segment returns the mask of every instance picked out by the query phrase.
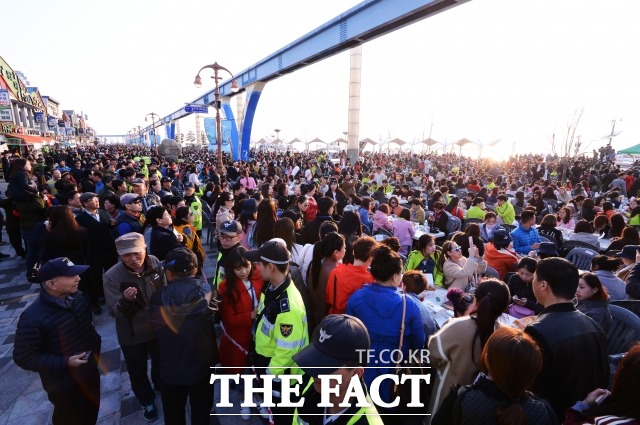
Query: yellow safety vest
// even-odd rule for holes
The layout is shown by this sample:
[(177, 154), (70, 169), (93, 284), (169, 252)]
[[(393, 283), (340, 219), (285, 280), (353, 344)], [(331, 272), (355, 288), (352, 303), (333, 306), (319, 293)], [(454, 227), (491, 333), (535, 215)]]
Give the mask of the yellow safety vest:
[[(361, 407), (354, 413), (348, 421), (346, 425), (354, 425), (364, 417), (366, 421), (366, 423), (374, 425), (383, 425), (383, 422), (371, 400), (367, 393), (366, 399), (367, 403), (371, 405), (370, 407)], [(298, 408), (295, 408), (292, 424), (295, 425), (306, 425), (307, 423), (299, 417)], [(312, 387), (314, 380), (312, 377), (303, 391), (302, 396), (304, 397)]]
[[(291, 357), (309, 344), (308, 335), (306, 310), (301, 295), (290, 278), (288, 278), (289, 285), (279, 300), (279, 310), (272, 324), (266, 314), (262, 314), (255, 331), (255, 350), (258, 355), (271, 359), (265, 373), (277, 376), (281, 374), (303, 374), (298, 367), (288, 368), (295, 365)], [(263, 291), (258, 308), (258, 316), (265, 309), (265, 293)]]

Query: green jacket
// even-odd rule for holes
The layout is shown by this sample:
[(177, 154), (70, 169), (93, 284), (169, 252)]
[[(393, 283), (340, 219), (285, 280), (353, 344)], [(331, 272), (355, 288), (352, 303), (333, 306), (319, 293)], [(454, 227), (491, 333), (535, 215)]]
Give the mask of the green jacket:
[[(436, 264), (433, 275), (434, 283), (436, 286), (443, 287), (444, 275), (440, 261), (442, 254), (441, 250), (436, 250), (430, 257), (434, 260)], [(425, 258), (424, 254), (419, 250), (412, 250), (409, 254), (405, 268), (405, 270), (413, 270), (417, 269), (420, 264)]]
[(507, 201), (501, 205), (495, 204), (494, 210), (497, 215), (501, 217), (504, 223), (510, 225), (514, 223), (516, 214), (515, 215), (515, 210), (511, 202)]

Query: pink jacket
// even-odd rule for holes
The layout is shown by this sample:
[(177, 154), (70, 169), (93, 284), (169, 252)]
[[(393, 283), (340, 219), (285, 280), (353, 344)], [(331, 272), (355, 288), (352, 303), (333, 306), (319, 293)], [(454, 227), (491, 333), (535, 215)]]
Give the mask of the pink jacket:
[(393, 222), (393, 232), (394, 236), (398, 238), (401, 247), (400, 254), (407, 255), (411, 249), (413, 242), (413, 237), (415, 233), (415, 230), (412, 222), (404, 219), (398, 219)]
[(373, 232), (375, 232), (378, 228), (382, 228), (388, 231), (392, 231), (392, 225), (388, 218), (387, 214), (380, 211), (376, 211), (373, 217)]

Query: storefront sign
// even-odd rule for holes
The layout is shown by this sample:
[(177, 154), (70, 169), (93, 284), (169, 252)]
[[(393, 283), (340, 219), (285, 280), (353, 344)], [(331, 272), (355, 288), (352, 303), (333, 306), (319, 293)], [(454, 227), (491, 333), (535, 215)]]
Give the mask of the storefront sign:
[(16, 133), (16, 131), (17, 129), (15, 124), (11, 123), (4, 123), (0, 124), (0, 133)]
[(58, 120), (54, 117), (50, 117), (52, 116), (48, 117), (47, 122), (48, 127), (53, 128), (57, 126), (57, 124)]
[(34, 118), (36, 123), (44, 123), (45, 121), (44, 113), (42, 112), (34, 112)]
[(65, 127), (65, 123), (64, 120), (60, 119), (59, 121), (58, 119), (58, 126), (59, 128), (63, 128)]
[(8, 90), (4, 89), (0, 89), (0, 107), (5, 106), (10, 106), (11, 104)]
[(0, 76), (5, 82), (8, 88), (17, 100), (27, 103), (40, 110), (45, 110), (44, 103), (37, 88), (33, 87), (27, 88), (9, 65), (0, 56)]
[(74, 135), (74, 129), (72, 128), (66, 128), (66, 135), (70, 136), (73, 135)]
[(37, 130), (29, 129), (27, 129), (26, 132), (27, 135), (37, 136), (41, 136), (41, 131)]
[(9, 91), (5, 89), (0, 89), (0, 122), (13, 122), (13, 118), (10, 99), (9, 95)]

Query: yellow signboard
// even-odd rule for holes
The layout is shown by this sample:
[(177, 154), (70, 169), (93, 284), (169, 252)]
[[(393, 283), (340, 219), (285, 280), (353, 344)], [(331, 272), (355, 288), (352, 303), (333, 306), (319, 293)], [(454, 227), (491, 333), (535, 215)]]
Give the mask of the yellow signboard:
[(28, 90), (12, 69), (1, 56), (0, 59), (0, 76), (5, 82), (9, 91), (13, 94), (16, 99), (31, 105), (35, 108), (42, 110), (46, 115), (46, 110), (40, 94), (37, 88), (31, 88)]

